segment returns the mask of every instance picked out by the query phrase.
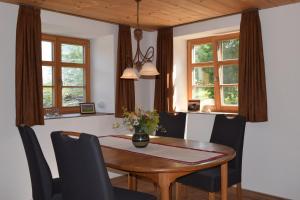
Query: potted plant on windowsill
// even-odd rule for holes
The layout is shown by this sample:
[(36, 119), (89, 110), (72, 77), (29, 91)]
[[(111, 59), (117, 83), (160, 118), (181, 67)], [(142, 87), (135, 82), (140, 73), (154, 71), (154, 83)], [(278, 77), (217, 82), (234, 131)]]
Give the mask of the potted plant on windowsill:
[(135, 147), (141, 148), (147, 146), (149, 142), (149, 135), (154, 133), (154, 132), (158, 127), (159, 120), (159, 116), (157, 112), (155, 110), (153, 111), (145, 111), (139, 108), (132, 112), (128, 112), (125, 108), (123, 111), (123, 117), (124, 115), (123, 123), (130, 131), (134, 131), (134, 133), (132, 137), (132, 141)]

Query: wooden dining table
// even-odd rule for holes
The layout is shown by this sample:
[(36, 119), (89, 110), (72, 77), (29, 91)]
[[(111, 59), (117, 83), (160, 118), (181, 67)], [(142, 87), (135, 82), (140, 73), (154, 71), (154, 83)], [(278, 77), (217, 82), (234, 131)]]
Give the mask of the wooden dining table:
[[(227, 200), (228, 174), (228, 162), (235, 157), (235, 152), (232, 148), (222, 145), (211, 143), (206, 143), (193, 140), (180, 139), (154, 136), (155, 137), (151, 137), (150, 142), (158, 144), (167, 145), (185, 148), (206, 150), (212, 152), (220, 152), (224, 155), (198, 163), (187, 163), (155, 156), (151, 156), (140, 153), (137, 153), (121, 149), (113, 148), (101, 145), (102, 152), (104, 157), (104, 161), (107, 167), (130, 173), (128, 184), (130, 189), (135, 189), (135, 177), (143, 177), (151, 180), (156, 184), (157, 184), (160, 190), (160, 200), (170, 200), (170, 185), (178, 178), (196, 171), (216, 166), (221, 166), (221, 200)], [(130, 139), (130, 136), (121, 135), (123, 136), (117, 136)]]

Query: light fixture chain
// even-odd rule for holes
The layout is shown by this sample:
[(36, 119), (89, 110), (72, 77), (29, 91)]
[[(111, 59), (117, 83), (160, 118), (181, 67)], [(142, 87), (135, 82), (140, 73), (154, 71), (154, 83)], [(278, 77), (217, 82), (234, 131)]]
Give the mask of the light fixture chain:
[(139, 28), (139, 4), (140, 0), (136, 0), (137, 4), (137, 28)]

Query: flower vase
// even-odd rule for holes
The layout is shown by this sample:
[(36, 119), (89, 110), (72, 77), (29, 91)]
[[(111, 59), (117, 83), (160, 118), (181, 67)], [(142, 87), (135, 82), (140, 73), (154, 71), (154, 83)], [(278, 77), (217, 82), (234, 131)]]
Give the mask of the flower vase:
[(143, 148), (147, 146), (150, 140), (149, 135), (146, 133), (141, 132), (137, 131), (133, 134), (132, 138), (132, 142), (135, 147), (139, 148)]

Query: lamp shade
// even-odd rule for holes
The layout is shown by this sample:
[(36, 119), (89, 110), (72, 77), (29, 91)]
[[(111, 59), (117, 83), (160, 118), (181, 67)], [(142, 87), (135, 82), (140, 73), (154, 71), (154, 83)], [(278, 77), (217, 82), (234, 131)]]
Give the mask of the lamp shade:
[(146, 62), (142, 67), (140, 71), (140, 75), (145, 76), (154, 76), (159, 75), (159, 72), (157, 70), (155, 65), (150, 62)]
[(123, 72), (122, 76), (119, 78), (126, 79), (137, 79), (139, 78), (135, 70), (133, 69), (135, 68), (129, 67), (127, 68), (123, 71)]

